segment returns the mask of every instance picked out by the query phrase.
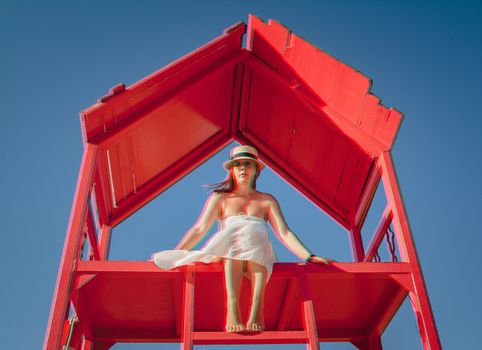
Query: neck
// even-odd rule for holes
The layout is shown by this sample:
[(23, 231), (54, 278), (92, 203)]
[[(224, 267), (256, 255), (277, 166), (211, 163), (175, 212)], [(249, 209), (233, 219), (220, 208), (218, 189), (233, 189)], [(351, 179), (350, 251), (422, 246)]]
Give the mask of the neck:
[(242, 184), (237, 184), (235, 188), (235, 192), (241, 195), (248, 195), (256, 191), (253, 189), (249, 183), (244, 183)]

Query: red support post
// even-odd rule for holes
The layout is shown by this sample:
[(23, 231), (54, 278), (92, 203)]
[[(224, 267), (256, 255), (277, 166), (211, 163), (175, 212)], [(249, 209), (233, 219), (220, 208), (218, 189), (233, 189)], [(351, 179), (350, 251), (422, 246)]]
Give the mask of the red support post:
[(186, 273), (184, 291), (184, 305), (183, 326), (181, 344), (180, 350), (192, 350), (193, 344), (193, 332), (194, 310), (194, 275), (195, 265), (188, 265), (186, 268)]
[(111, 238), (112, 229), (110, 226), (106, 225), (102, 225), (100, 231), (99, 240), (98, 238), (99, 246), (99, 251), (100, 259), (103, 260), (107, 260), (109, 255)]
[(309, 290), (308, 282), (306, 276), (305, 272), (301, 271), (300, 274), (300, 284), (302, 296), (302, 300), (304, 323), (305, 329), (307, 336), (308, 343), (307, 344), (307, 350), (320, 350), (319, 344), (316, 321), (314, 312), (312, 299)]
[(87, 237), (90, 243), (90, 249), (89, 256), (91, 255), (93, 256), (95, 260), (100, 260), (100, 256), (98, 242), (97, 238), (95, 225), (92, 218), (92, 214), (90, 208), (88, 208), (86, 216), (87, 232)]
[(91, 144), (86, 144), (85, 147), (80, 170), (72, 208), (67, 231), (56, 284), (53, 296), (50, 314), (43, 346), (43, 349), (54, 350), (59, 349), (63, 324), (68, 314), (69, 300), (69, 296), (73, 279), (73, 273), (83, 227), (88, 206), (89, 191), (92, 180), (96, 153), (96, 146)]
[(393, 214), (393, 219), (392, 223), (394, 228), (402, 260), (410, 263), (415, 291), (410, 293), (410, 298), (419, 323), (419, 330), (424, 349), (437, 350), (441, 349), (439, 337), (421, 269), (410, 228), (407, 215), (404, 206), (391, 156), (389, 152), (382, 152), (380, 159), (380, 164), (382, 175), (382, 179), (388, 203), (392, 210)]
[(357, 262), (361, 262), (364, 261), (365, 254), (364, 250), (363, 241), (361, 235), (361, 231), (359, 227), (353, 227), (350, 231), (351, 246), (353, 261)]
[(354, 222), (357, 227), (362, 227), (366, 218), (370, 205), (377, 190), (380, 178), (380, 173), (378, 164), (378, 160), (379, 159), (375, 158), (367, 183), (365, 187), (357, 210), (355, 214)]

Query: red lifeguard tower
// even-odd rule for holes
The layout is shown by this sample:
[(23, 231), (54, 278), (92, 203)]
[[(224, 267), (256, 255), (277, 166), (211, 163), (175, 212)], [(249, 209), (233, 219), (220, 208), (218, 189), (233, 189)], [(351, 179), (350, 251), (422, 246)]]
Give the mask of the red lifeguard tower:
[[(370, 91), (370, 79), (300, 38), (278, 23), (250, 16), (248, 24), (235, 24), (216, 39), (129, 87), (118, 85), (94, 105), (81, 113), (84, 151), (43, 349), (62, 349), (66, 344), (73, 349), (107, 349), (117, 342), (178, 342), (184, 350), (199, 344), (231, 344), (306, 343), (309, 349), (319, 349), (319, 342), (348, 341), (360, 349), (382, 349), (381, 335), (408, 295), (418, 322), (422, 348), (436, 350), (441, 348), (424, 281), (397, 181), (390, 153), (402, 116), (397, 110), (384, 107)], [(265, 311), (266, 331), (252, 334), (233, 334), (224, 332), (223, 276), (221, 264), (198, 264), (164, 272), (150, 262), (108, 261), (110, 230), (232, 141), (255, 145), (265, 163), (346, 229), (350, 236), (354, 261), (324, 266), (300, 263), (277, 263), (267, 288)], [(366, 249), (360, 232), (376, 189), (381, 180), (386, 194), (387, 206)], [(400, 256), (399, 262), (391, 249), (392, 262), (379, 262), (377, 254), (381, 241), (394, 231)], [(83, 244), (89, 244), (88, 257), (81, 256)], [(247, 30), (247, 48), (242, 48), (242, 39)]]

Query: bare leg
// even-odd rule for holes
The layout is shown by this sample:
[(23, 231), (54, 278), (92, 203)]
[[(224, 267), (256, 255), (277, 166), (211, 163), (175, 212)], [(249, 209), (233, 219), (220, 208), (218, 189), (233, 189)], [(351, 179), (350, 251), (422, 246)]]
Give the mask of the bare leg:
[(247, 331), (264, 331), (264, 298), (265, 290), (267, 279), (267, 269), (263, 266), (251, 261), (247, 261), (247, 266), (248, 272), (251, 276), (251, 303), (250, 312), (246, 328)]
[(239, 302), (240, 289), (242, 281), (244, 261), (228, 259), (225, 259), (225, 279), (227, 295), (227, 307), (226, 324), (225, 328), (227, 332), (244, 332), (244, 324), (240, 321)]

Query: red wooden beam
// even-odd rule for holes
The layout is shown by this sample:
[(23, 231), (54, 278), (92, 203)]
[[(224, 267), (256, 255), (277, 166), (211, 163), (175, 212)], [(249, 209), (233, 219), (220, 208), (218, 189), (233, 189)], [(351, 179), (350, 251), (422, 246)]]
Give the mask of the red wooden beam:
[(95, 194), (97, 208), (99, 216), (99, 223), (101, 226), (104, 225), (109, 224), (108, 212), (111, 207), (109, 200), (109, 193), (108, 191), (109, 185), (104, 182), (104, 177), (101, 175), (102, 171), (102, 167), (99, 160), (101, 158), (97, 155), (95, 175), (94, 179), (93, 190)]
[(90, 249), (89, 256), (92, 251), (93, 256), (95, 260), (100, 260), (100, 257), (98, 243), (96, 234), (96, 230), (95, 226), (93, 222), (92, 215), (90, 207), (88, 207), (87, 210), (86, 216), (87, 232), (87, 236), (89, 240), (90, 245)]
[(194, 265), (188, 265), (186, 271), (185, 277), (184, 296), (184, 308), (182, 337), (181, 350), (191, 350), (193, 345), (193, 334), (194, 312)]
[[(234, 70), (233, 85), (233, 99), (232, 103), (228, 129), (230, 135), (234, 135), (238, 131), (239, 119), (241, 111), (247, 107), (247, 98), (249, 95), (245, 93), (249, 90), (250, 80), (248, 70), (243, 62), (235, 66)], [(242, 52), (245, 57), (249, 54), (245, 51)]]
[(89, 190), (91, 185), (94, 169), (96, 150), (96, 146), (91, 144), (85, 144), (84, 152), (81, 165), (68, 226), (57, 279), (52, 301), (51, 309), (43, 346), (44, 349), (59, 349), (63, 323), (67, 316), (69, 303), (69, 295), (73, 278), (74, 263), (76, 259), (82, 233), (82, 225), (85, 219), (88, 205)]
[(367, 262), (371, 262), (377, 252), (385, 234), (388, 228), (392, 221), (393, 216), (392, 211), (388, 205), (387, 205), (381, 217), (376, 229), (374, 233), (368, 249), (367, 250), (366, 255), (363, 261)]
[[(306, 273), (340, 274), (352, 273), (371, 274), (387, 273), (390, 274), (402, 274), (411, 273), (410, 264), (401, 262), (396, 263), (388, 262), (383, 264), (368, 262), (335, 262), (329, 266), (312, 264), (296, 263), (274, 263), (272, 278), (298, 278), (298, 269), (301, 268)], [(117, 261), (106, 260), (102, 261), (78, 261), (75, 270), (75, 275), (83, 275), (101, 273), (109, 273), (113, 274), (126, 273), (155, 273), (167, 278), (179, 277), (186, 270), (185, 266), (170, 270), (160, 270), (152, 261)], [(196, 273), (210, 272), (215, 272), (219, 273), (223, 272), (223, 267), (222, 263), (213, 263), (209, 264), (199, 264), (194, 266)]]
[(399, 187), (394, 167), (391, 159), (390, 152), (382, 152), (380, 159), (380, 163), (382, 174), (382, 180), (387, 198), (388, 203), (392, 209), (393, 213), (393, 221), (392, 221), (401, 255), (403, 261), (409, 262), (411, 267), (414, 284), (414, 293), (410, 293), (413, 307), (419, 321), (419, 329), (424, 349), (439, 350), (441, 346), (438, 333), (426, 288), (423, 276), (408, 220)]
[(375, 194), (381, 177), (377, 158), (375, 158), (372, 167), (370, 174), (364, 187), (360, 201), (358, 205), (358, 208), (355, 214), (354, 223), (357, 227), (362, 228), (368, 212), (368, 210)]
[(305, 272), (300, 272), (300, 276), (299, 278), (302, 297), (302, 301), (304, 325), (307, 336), (308, 343), (307, 344), (307, 350), (319, 350), (319, 346), (317, 328), (312, 299), (309, 289), (308, 283)]
[(100, 260), (107, 260), (109, 255), (112, 230), (111, 226), (106, 225), (102, 225), (100, 231), (99, 240), (99, 248)]
[(306, 343), (306, 331), (264, 331), (259, 333), (242, 333), (240, 334), (224, 332), (194, 332), (194, 344), (199, 345), (243, 344), (293, 344)]
[(350, 234), (350, 239), (353, 261), (359, 262), (364, 261), (364, 257), (365, 255), (362, 237), (361, 234), (360, 228), (356, 227), (351, 228), (349, 232)]
[[(303, 330), (296, 331), (265, 331), (258, 333), (244, 333), (240, 334), (224, 332), (212, 332), (208, 331), (198, 332), (193, 332), (193, 345), (224, 345), (228, 344), (232, 345), (243, 344), (307, 344), (307, 333)], [(135, 329), (129, 330), (123, 329), (101, 330), (96, 330), (94, 334), (96, 342), (129, 343), (134, 343), (138, 342), (147, 343), (177, 343), (181, 342), (181, 338), (171, 331), (167, 331), (147, 329)], [(318, 330), (318, 341), (323, 342), (347, 342), (356, 339), (363, 339), (367, 337), (363, 331), (355, 329), (331, 329), (331, 330)]]

